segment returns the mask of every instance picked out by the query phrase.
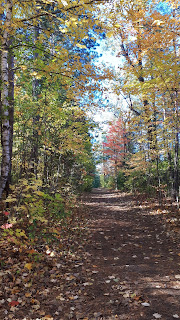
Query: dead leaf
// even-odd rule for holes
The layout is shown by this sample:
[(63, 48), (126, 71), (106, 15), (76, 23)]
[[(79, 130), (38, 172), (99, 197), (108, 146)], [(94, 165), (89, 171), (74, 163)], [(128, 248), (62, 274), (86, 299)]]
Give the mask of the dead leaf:
[(26, 263), (24, 267), (25, 268), (27, 268), (30, 272), (32, 268), (32, 263)]
[(86, 282), (82, 284), (85, 286), (89, 286), (94, 284), (90, 282)]
[(27, 297), (31, 297), (32, 294), (27, 292), (28, 293), (25, 293), (26, 298)]
[(150, 304), (146, 302), (142, 302), (144, 303), (141, 303), (142, 306), (149, 307), (150, 305)]
[(153, 315), (156, 319), (160, 319), (162, 316), (160, 314), (156, 313), (153, 314)]
[(18, 301), (11, 301), (10, 303), (9, 301), (9, 305), (12, 307), (14, 307), (20, 304), (19, 303)]

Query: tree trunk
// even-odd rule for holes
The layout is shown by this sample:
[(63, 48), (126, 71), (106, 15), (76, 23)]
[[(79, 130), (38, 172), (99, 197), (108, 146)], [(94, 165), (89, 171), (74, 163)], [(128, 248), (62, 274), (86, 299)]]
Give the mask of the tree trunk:
[(118, 167), (117, 162), (117, 157), (115, 160), (115, 190), (118, 190), (118, 180), (117, 182), (118, 178), (118, 174), (117, 165)]
[(7, 0), (6, 3), (6, 9), (5, 7), (6, 16), (4, 25), (4, 29), (2, 33), (1, 59), (1, 79), (2, 83), (1, 90), (1, 135), (2, 155), (1, 166), (0, 189), (0, 199), (1, 199), (7, 183), (9, 177), (10, 169), (11, 158), (10, 151), (10, 134), (11, 136), (9, 113), (10, 106), (9, 97), (9, 75), (8, 68), (9, 70), (8, 59), (9, 46), (12, 12), (12, 0)]
[(175, 111), (176, 115), (176, 119), (175, 136), (175, 147), (174, 164), (174, 186), (175, 198), (178, 206), (179, 208), (179, 127), (178, 123), (179, 119), (178, 120), (179, 116), (178, 111), (177, 101), (176, 100), (175, 106), (176, 110)]
[[(39, 115), (35, 115), (33, 118), (33, 130), (32, 153), (31, 157), (33, 172), (37, 178), (38, 157), (38, 151), (39, 137), (37, 128), (39, 120)], [(39, 82), (37, 78), (35, 77), (33, 80), (33, 87), (32, 89), (33, 99), (34, 100), (36, 107), (38, 103), (38, 97), (39, 91), (38, 93), (39, 87)], [(37, 24), (34, 28), (34, 43), (36, 47), (36, 43), (39, 36), (39, 24)], [(35, 63), (38, 57), (38, 54), (35, 49), (34, 56)], [(37, 111), (36, 109), (35, 114)]]
[[(176, 74), (174, 86), (174, 94), (175, 100), (174, 98), (175, 114), (175, 146), (174, 165), (174, 188), (175, 198), (177, 203), (178, 209), (179, 207), (179, 95), (178, 97), (179, 92), (178, 87), (179, 89), (179, 83), (178, 78), (179, 80), (178, 67), (178, 55), (177, 50), (178, 46), (178, 42), (175, 36), (176, 32), (176, 27), (174, 24), (174, 36), (173, 40), (174, 54), (174, 60), (176, 68)], [(174, 19), (176, 13), (174, 9), (173, 14)]]
[(8, 196), (9, 190), (9, 183), (11, 183), (11, 178), (12, 160), (12, 156), (13, 138), (13, 133), (14, 115), (14, 54), (12, 48), (11, 49), (12, 43), (12, 38), (9, 43), (9, 47), (8, 66), (8, 71), (9, 89), (9, 119), (10, 131), (10, 135), (9, 139), (10, 139), (9, 143), (10, 161), (10, 165), (9, 176), (6, 185), (6, 193)]

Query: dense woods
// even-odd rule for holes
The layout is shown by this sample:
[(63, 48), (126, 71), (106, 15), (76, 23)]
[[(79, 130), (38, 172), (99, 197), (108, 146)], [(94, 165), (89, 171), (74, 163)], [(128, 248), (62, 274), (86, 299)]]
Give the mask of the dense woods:
[[(150, 306), (148, 299), (129, 286), (135, 282), (136, 272), (142, 275), (149, 260), (149, 269), (157, 267), (159, 277), (165, 260), (172, 267), (180, 255), (175, 249), (175, 239), (171, 244), (164, 220), (173, 224), (179, 233), (180, 139), (179, 108), (180, 104), (179, 23), (180, 13), (179, 0), (132, 0), (0, 0), (0, 124), (1, 128), (0, 157), (0, 284), (0, 319), (31, 319), (99, 319), (102, 313), (94, 312), (91, 318), (79, 314), (81, 309), (87, 307), (84, 301), (95, 302), (99, 309), (99, 297), (104, 300), (107, 312), (117, 304), (113, 316), (118, 319), (116, 312), (120, 306), (126, 311), (126, 305)], [(118, 273), (111, 275), (107, 273), (121, 261), (122, 280), (121, 285), (117, 284), (120, 280)], [(128, 301), (121, 303), (118, 296), (107, 302), (110, 290), (117, 290)], [(101, 115), (108, 110), (111, 117), (102, 128), (103, 116), (100, 122), (95, 119), (100, 109)], [(138, 257), (140, 272), (132, 264), (132, 281), (127, 277), (129, 264)], [(167, 281), (171, 291), (180, 275), (166, 279), (169, 270), (161, 282)], [(168, 214), (173, 211), (173, 218), (158, 220), (150, 215)], [(161, 318), (161, 314), (155, 313), (147, 317), (141, 312), (143, 319)], [(99, 254), (103, 248), (108, 249), (108, 258)], [(175, 302), (171, 317), (178, 318)], [(156, 277), (151, 287), (161, 288)], [(101, 189), (91, 194), (92, 188), (108, 188), (108, 190)], [(99, 271), (99, 283), (93, 280)], [(164, 249), (161, 262), (161, 243)], [(114, 282), (109, 290), (109, 282)], [(105, 282), (102, 290), (102, 277)], [(105, 264), (109, 269), (104, 272)], [(91, 222), (85, 222), (91, 216)], [(89, 247), (85, 251), (86, 241)], [(142, 199), (148, 200), (143, 205)], [(79, 303), (76, 310), (75, 302)], [(119, 319), (134, 319), (129, 317)]]
[[(90, 133), (96, 123), (86, 114), (94, 105), (98, 105), (98, 99), (103, 89), (103, 81), (110, 79), (111, 88), (117, 96), (123, 96), (127, 107), (116, 111), (117, 118), (111, 123), (103, 143), (102, 160), (103, 179), (102, 185), (123, 190), (147, 192), (159, 195), (160, 203), (163, 196), (170, 196), (178, 202), (179, 194), (179, 21), (179, 12), (178, 1), (162, 2), (135, 1), (131, 2), (65, 1), (16, 1), (8, 0), (2, 2), (1, 9), (1, 168), (0, 194), (2, 211), (9, 207), (13, 216), (26, 205), (29, 190), (43, 196), (47, 195), (66, 194), (92, 189), (96, 168), (96, 161), (93, 153)], [(114, 46), (115, 53), (119, 60), (115, 69), (100, 68), (96, 62), (98, 58), (96, 47), (101, 38), (106, 38), (109, 43)]]
[[(96, 28), (92, 14), (86, 15), (85, 3), (72, 2), (33, 1), (31, 3), (24, 1), (15, 2), (11, 1), (4, 1), (1, 6), (1, 135), (1, 171), (0, 198), (9, 194), (9, 184), (19, 184), (19, 179), (33, 183), (39, 181), (39, 189), (49, 192), (54, 192), (68, 185), (73, 188), (86, 184), (91, 184), (92, 177), (87, 175), (93, 173), (94, 167), (90, 144), (89, 129), (95, 125), (88, 119), (79, 102), (81, 92), (88, 90), (86, 83), (90, 75), (95, 77), (95, 71), (91, 67), (91, 54), (90, 50), (96, 44), (91, 35), (91, 31)], [(12, 201), (12, 192), (10, 192), (10, 200)]]
[[(126, 136), (129, 142), (126, 157), (126, 161), (119, 171), (120, 181), (119, 187), (120, 189), (124, 186), (126, 190), (155, 193), (159, 193), (160, 201), (162, 196), (172, 196), (178, 203), (179, 191), (179, 11), (178, 2), (174, 1), (166, 2), (143, 2), (141, 5), (139, 1), (131, 3), (125, 1), (122, 3), (115, 3), (112, 7), (107, 9), (110, 19), (109, 37), (114, 37), (116, 44), (116, 49), (119, 44), (119, 49), (117, 56), (121, 58), (118, 71), (116, 73), (114, 88), (117, 95), (123, 95), (128, 105), (128, 110), (123, 116), (124, 125), (126, 128)], [(106, 185), (113, 186), (113, 182), (110, 177), (106, 176)], [(107, 136), (111, 135), (113, 124)]]
[[(3, 210), (9, 205), (14, 215), (18, 207), (24, 202), (22, 190), (25, 185), (25, 191), (32, 187), (37, 192), (52, 194), (74, 191), (91, 190), (95, 169), (90, 134), (95, 124), (88, 118), (86, 110), (90, 108), (94, 97), (94, 104), (98, 104), (96, 98), (102, 90), (103, 79), (110, 79), (116, 96), (123, 95), (127, 105), (125, 113), (121, 110), (117, 120), (111, 123), (109, 131), (103, 144), (105, 185), (132, 191), (146, 191), (159, 194), (160, 200), (163, 195), (174, 197), (178, 203), (179, 191), (179, 21), (178, 1), (162, 2), (135, 1), (131, 2), (65, 1), (16, 1), (8, 0), (2, 2), (1, 9), (1, 157), (1, 172), (0, 195)], [(98, 41), (102, 36), (113, 41), (119, 61), (117, 71), (100, 70), (94, 62), (98, 55), (95, 50)]]
[[(96, 91), (98, 78), (96, 68), (92, 64), (92, 60), (97, 54), (94, 49), (96, 45), (96, 36), (101, 38), (103, 30), (100, 23), (91, 10), (95, 10), (96, 1), (29, 1), (18, 1), (8, 0), (1, 1), (0, 12), (1, 31), (0, 36), (1, 78), (0, 95), (1, 143), (0, 156), (1, 164), (0, 187), (0, 209), (1, 245), (12, 248), (18, 246), (26, 252), (27, 248), (39, 248), (49, 243), (58, 243), (62, 229), (59, 229), (65, 218), (68, 230), (70, 224), (73, 229), (73, 224), (69, 216), (75, 205), (75, 195), (84, 190), (90, 190), (92, 186), (95, 167), (91, 145), (90, 130), (94, 129), (95, 123), (87, 115), (88, 102), (82, 105), (82, 96), (88, 94), (90, 99), (91, 95)], [(74, 210), (72, 219), (76, 220)]]

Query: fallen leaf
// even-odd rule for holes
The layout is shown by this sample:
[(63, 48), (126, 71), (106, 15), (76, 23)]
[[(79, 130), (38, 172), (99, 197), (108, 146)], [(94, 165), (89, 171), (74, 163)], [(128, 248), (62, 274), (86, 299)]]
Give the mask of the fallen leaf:
[(14, 307), (20, 304), (19, 303), (18, 301), (11, 301), (10, 303), (9, 301), (9, 305), (12, 307)]
[(5, 299), (1, 299), (3, 300), (0, 300), (0, 304), (4, 304), (5, 303)]
[(27, 253), (32, 254), (37, 253), (37, 251), (33, 249), (31, 249), (27, 251), (29, 252)]
[(142, 306), (149, 307), (150, 305), (150, 304), (146, 302), (142, 302), (144, 303), (141, 303)]
[(26, 283), (23, 285), (27, 288), (30, 288), (32, 286), (32, 282), (28, 282), (30, 283)]
[(32, 263), (26, 263), (24, 267), (25, 268), (27, 268), (30, 272), (32, 268)]
[(28, 293), (25, 293), (26, 298), (27, 297), (31, 297), (32, 294), (27, 292)]
[(77, 295), (69, 297), (70, 300), (75, 300), (79, 298), (79, 297), (80, 296)]
[(40, 309), (40, 305), (38, 303), (37, 305), (33, 305), (32, 308), (36, 310)]
[(162, 316), (160, 314), (156, 313), (153, 314), (153, 315), (156, 319), (160, 319)]
[(88, 286), (93, 285), (93, 283), (87, 282), (83, 283), (84, 286)]
[(136, 301), (140, 301), (141, 300), (142, 302), (141, 297), (142, 296), (137, 296), (136, 294), (132, 294), (131, 297), (132, 298)]

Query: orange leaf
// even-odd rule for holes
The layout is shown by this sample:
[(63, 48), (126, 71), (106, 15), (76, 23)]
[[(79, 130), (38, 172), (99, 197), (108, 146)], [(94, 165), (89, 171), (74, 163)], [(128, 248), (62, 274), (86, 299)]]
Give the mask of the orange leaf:
[(25, 293), (26, 298), (27, 297), (31, 297), (32, 294), (27, 292), (28, 293)]
[(34, 249), (30, 249), (32, 250), (28, 250), (29, 255), (30, 254), (37, 253)]

